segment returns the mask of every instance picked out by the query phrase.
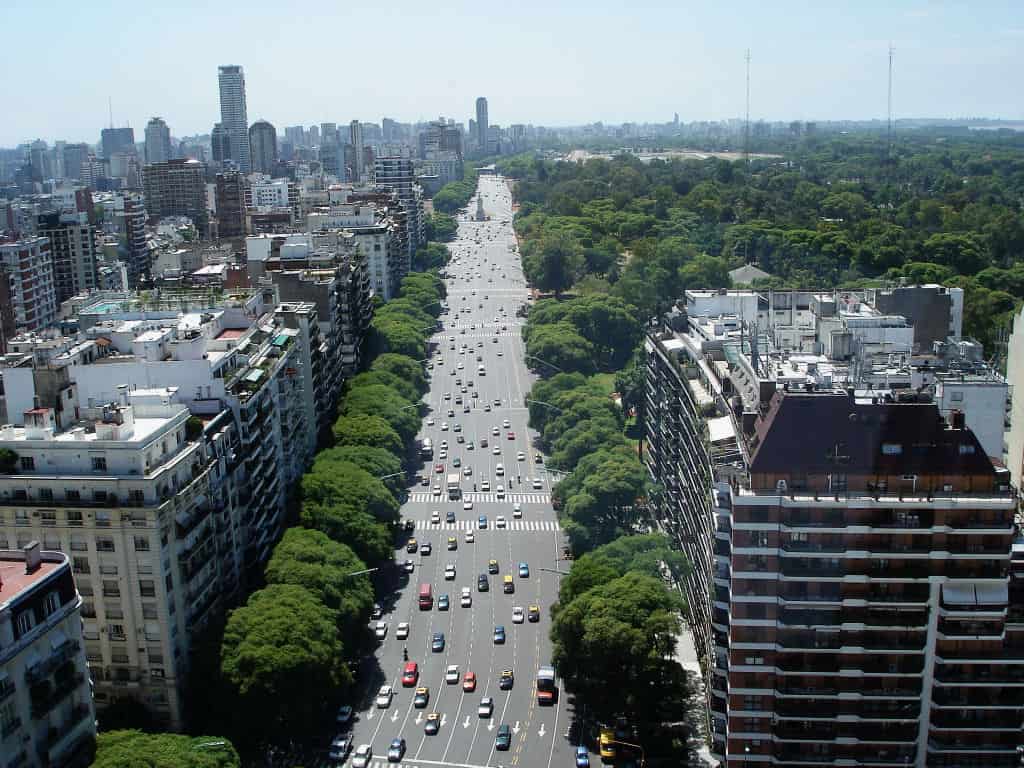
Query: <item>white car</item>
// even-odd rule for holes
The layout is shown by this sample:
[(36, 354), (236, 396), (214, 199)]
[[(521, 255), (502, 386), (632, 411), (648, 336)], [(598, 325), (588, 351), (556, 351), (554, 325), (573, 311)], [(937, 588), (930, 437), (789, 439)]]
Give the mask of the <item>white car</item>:
[(463, 587), (461, 591), (460, 603), (461, 607), (467, 608), (472, 606), (472, 602), (471, 591), (469, 587)]
[(510, 427), (510, 423), (509, 419), (504, 419), (502, 424), (504, 428), (508, 428)]
[(522, 516), (522, 510), (521, 503), (515, 502), (513, 506), (513, 519), (520, 519)]
[(444, 579), (447, 580), (454, 580), (456, 577), (456, 567), (454, 563), (448, 563), (445, 568)]
[(538, 478), (534, 478), (532, 482), (532, 488), (535, 490), (540, 490), (542, 487), (542, 481)]
[(472, 500), (466, 500), (463, 505), (463, 509), (466, 511), (471, 511), (473, 508), (473, 504)]
[(441, 494), (441, 487), (439, 483), (435, 483), (432, 488), (432, 492), (434, 496), (440, 496)]
[(435, 524), (440, 524), (440, 515), (439, 511), (435, 510), (431, 512), (431, 522)]
[(505, 498), (505, 487), (501, 484), (496, 485), (496, 492), (497, 498), (501, 499)]
[(524, 622), (525, 615), (524, 614), (524, 609), (520, 606), (513, 607), (512, 620), (514, 624), (520, 624)]
[(465, 533), (465, 543), (475, 543), (475, 536), (474, 532), (470, 530)]
[(499, 427), (495, 426), (496, 427), (493, 427), (491, 432), (493, 436), (498, 436), (500, 435), (500, 431)]
[(478, 707), (478, 716), (482, 718), (490, 718), (493, 712), (493, 699), (489, 697), (483, 697)]
[(501, 453), (501, 449), (499, 445), (495, 445), (492, 449), (492, 454), (495, 455), (500, 455)]
[(498, 462), (495, 468), (495, 474), (498, 476), (504, 476), (505, 472), (504, 464)]
[(441, 430), (444, 431), (448, 431), (449, 427), (448, 423), (446, 422), (442, 422), (441, 426)]
[(388, 625), (386, 621), (378, 621), (375, 626), (374, 633), (376, 638), (381, 639), (385, 639), (388, 631)]
[(495, 524), (496, 528), (506, 528), (506, 519), (503, 515), (498, 515), (495, 519)]
[(400, 622), (396, 628), (396, 639), (407, 639), (409, 635), (410, 630), (410, 626), (408, 622)]
[(448, 452), (446, 449), (442, 449), (439, 451), (438, 458), (440, 460), (444, 460), (448, 458)]
[(451, 664), (447, 666), (445, 674), (445, 682), (448, 684), (458, 684), (460, 678), (458, 665)]
[(480, 488), (482, 492), (490, 492), (490, 485), (488, 480), (485, 479), (480, 481)]
[(376, 699), (376, 704), (377, 708), (385, 709), (389, 707), (392, 701), (393, 695), (393, 688), (389, 685), (382, 685), (379, 689)]
[(432, 416), (427, 419), (427, 426), (434, 426), (435, 424), (435, 420)]
[(517, 460), (520, 461), (525, 461), (526, 457), (525, 452), (521, 451), (517, 452)]
[(351, 763), (354, 768), (368, 768), (369, 765), (372, 758), (372, 752), (370, 744), (362, 744), (357, 749), (352, 758)]

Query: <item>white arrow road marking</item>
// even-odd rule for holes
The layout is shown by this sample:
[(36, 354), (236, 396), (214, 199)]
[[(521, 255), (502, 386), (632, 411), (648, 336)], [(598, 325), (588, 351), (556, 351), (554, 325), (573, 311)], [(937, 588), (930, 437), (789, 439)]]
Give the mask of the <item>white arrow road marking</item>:
[(393, 713), (391, 720), (392, 722), (396, 722), (399, 716), (398, 710), (396, 709)]
[(543, 724), (542, 724), (538, 732), (539, 738), (543, 738), (546, 732)]
[(471, 723), (471, 719), (469, 715), (467, 715), (463, 724), (463, 728), (467, 728), (469, 727)]
[(418, 711), (415, 720), (415, 722), (418, 726), (422, 721), (423, 717), (422, 715), (422, 711)]
[(488, 721), (487, 730), (491, 731), (495, 728), (493, 720)]
[(520, 730), (520, 722), (518, 721), (517, 720), (512, 730), (514, 734), (518, 734)]
[(441, 722), (441, 726), (445, 725), (447, 720), (447, 716), (446, 714), (442, 714)]
[(367, 720), (371, 720), (375, 717), (375, 711), (376, 710), (372, 709), (368, 712), (367, 716)]

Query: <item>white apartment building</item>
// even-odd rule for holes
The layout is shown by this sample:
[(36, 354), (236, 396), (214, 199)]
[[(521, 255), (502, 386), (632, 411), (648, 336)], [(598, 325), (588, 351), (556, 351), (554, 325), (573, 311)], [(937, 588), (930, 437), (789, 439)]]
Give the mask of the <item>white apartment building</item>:
[(19, 331), (32, 331), (45, 328), (53, 323), (56, 317), (57, 307), (53, 268), (50, 252), (50, 241), (47, 237), (32, 236), (5, 242), (0, 241), (0, 273), (4, 273), (5, 278), (0, 286), (0, 304), (4, 305), (0, 311), (10, 312), (13, 320), (13, 327)]
[(88, 764), (96, 728), (80, 613), (82, 600), (75, 587), (68, 556), (58, 551), (41, 552), (38, 540), (17, 551), (0, 550), (0, 760), (6, 768), (71, 768)]
[(383, 215), (380, 209), (371, 202), (333, 204), (310, 212), (307, 217), (307, 224), (311, 233), (339, 229), (351, 232), (357, 245), (366, 258), (372, 287), (376, 295), (387, 301), (396, 296), (403, 273), (400, 266), (406, 264), (406, 253), (400, 253), (396, 245), (393, 225)]

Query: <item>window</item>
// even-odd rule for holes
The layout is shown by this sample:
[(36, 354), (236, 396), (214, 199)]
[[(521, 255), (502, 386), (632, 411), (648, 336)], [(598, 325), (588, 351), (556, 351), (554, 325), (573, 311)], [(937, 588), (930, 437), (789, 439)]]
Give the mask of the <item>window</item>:
[(124, 614), (120, 605), (116, 604), (105, 604), (104, 609), (105, 617), (109, 620), (118, 620), (123, 619)]
[(897, 443), (882, 443), (882, 451), (883, 455), (902, 455), (902, 445)]
[(108, 624), (108, 634), (111, 640), (118, 641), (125, 641), (126, 637), (123, 625), (110, 623), (112, 624)]
[(70, 549), (73, 551), (88, 551), (88, 543), (76, 538), (72, 538), (70, 545)]
[(157, 619), (158, 617), (156, 605), (152, 603), (143, 603), (142, 609), (143, 611), (143, 619)]
[(83, 515), (81, 511), (69, 510), (67, 513), (67, 522), (69, 526), (82, 526), (83, 522)]
[(95, 524), (99, 527), (110, 527), (111, 521), (111, 516), (109, 512), (105, 511), (97, 511), (95, 517)]
[(100, 573), (104, 575), (118, 575), (118, 566), (110, 564), (100, 564)]
[(959, 444), (959, 455), (970, 455), (975, 453), (975, 446), (971, 444)]
[(0, 733), (7, 734), (19, 724), (19, 719), (17, 715), (17, 702), (10, 702), (0, 709)]
[(139, 552), (143, 552), (150, 551), (150, 544), (148, 538), (139, 536), (135, 536), (134, 539), (134, 547), (135, 551)]
[(105, 503), (107, 500), (107, 492), (103, 490), (93, 490), (93, 501), (99, 503)]
[(66, 501), (76, 503), (80, 501), (80, 492), (76, 489), (64, 489), (65, 497)]
[(115, 548), (114, 539), (107, 537), (98, 537), (96, 540), (96, 550), (102, 552), (114, 552)]
[(152, 580), (139, 580), (141, 597), (155, 597), (155, 582)]
[(103, 580), (103, 592), (104, 596), (119, 597), (120, 595), (119, 583), (115, 580)]
[(18, 525), (29, 525), (29, 518), (27, 510), (15, 510), (15, 523)]
[(53, 493), (52, 489), (48, 488), (40, 488), (39, 491), (39, 497), (40, 501), (49, 502), (53, 502)]
[(20, 459), (20, 466), (22, 470), (30, 471), (35, 469), (34, 457), (30, 456), (21, 456)]
[(83, 601), (81, 608), (81, 615), (86, 618), (95, 618), (96, 614), (95, 607), (93, 603), (88, 601)]
[(963, 392), (952, 392), (951, 395), (951, 402), (963, 402)]
[(59, 592), (53, 591), (46, 596), (45, 603), (45, 614), (49, 616), (58, 611), (61, 606), (61, 602)]
[(132, 505), (140, 506), (144, 504), (144, 492), (138, 489), (129, 491), (129, 500)]
[(56, 512), (52, 510), (43, 510), (41, 513), (41, 524), (45, 526), (52, 526), (56, 525)]
[(92, 471), (107, 471), (107, 464), (106, 457), (102, 456), (92, 456), (91, 459)]
[(16, 627), (19, 636), (23, 636), (30, 632), (35, 625), (35, 619), (31, 610), (25, 610), (19, 614), (16, 620)]

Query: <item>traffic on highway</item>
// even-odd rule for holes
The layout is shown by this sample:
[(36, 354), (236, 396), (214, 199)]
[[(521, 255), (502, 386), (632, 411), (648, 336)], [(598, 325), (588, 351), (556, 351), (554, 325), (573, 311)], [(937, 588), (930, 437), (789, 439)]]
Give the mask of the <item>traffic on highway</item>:
[(550, 607), (557, 597), (560, 574), (569, 565), (561, 559), (563, 539), (550, 498), (552, 481), (528, 425), (525, 399), (534, 378), (525, 363), (521, 329), (529, 297), (512, 228), (512, 199), (504, 178), (481, 174), (478, 189), (487, 219), (478, 222), (476, 197), (458, 218), (458, 232), (445, 273), (447, 298), (425, 365), (431, 382), (418, 441), (422, 468), (401, 511), (406, 530), (394, 553), (402, 579), (383, 600), (372, 627), (378, 642), (375, 677), (357, 708), (340, 710), (330, 758), (360, 768), (389, 765), (476, 768), (503, 766), (584, 766), (590, 758), (566, 739), (572, 717), (551, 665)]

